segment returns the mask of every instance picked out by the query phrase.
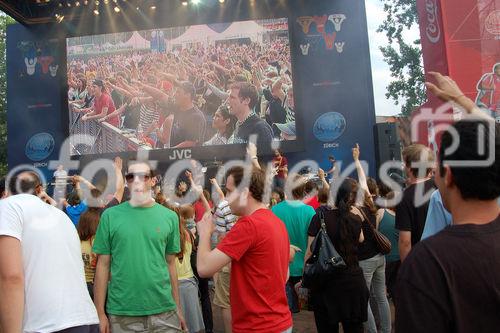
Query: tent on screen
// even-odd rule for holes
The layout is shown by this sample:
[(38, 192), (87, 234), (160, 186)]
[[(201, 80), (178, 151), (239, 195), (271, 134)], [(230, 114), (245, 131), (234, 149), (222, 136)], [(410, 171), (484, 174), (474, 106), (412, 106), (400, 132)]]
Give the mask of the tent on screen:
[(125, 46), (131, 47), (134, 49), (145, 49), (150, 48), (150, 42), (141, 36), (139, 33), (135, 31), (127, 42), (124, 43)]
[(250, 38), (254, 42), (262, 42), (262, 35), (268, 30), (260, 25), (254, 21), (241, 21), (239, 22), (235, 22), (230, 25), (227, 29), (220, 34), (222, 38), (220, 39), (231, 39)]
[(193, 25), (188, 28), (183, 34), (178, 37), (167, 42), (168, 44), (173, 45), (185, 45), (195, 43), (202, 43), (206, 45), (215, 40), (221, 39), (220, 35), (222, 35), (211, 29), (206, 25)]

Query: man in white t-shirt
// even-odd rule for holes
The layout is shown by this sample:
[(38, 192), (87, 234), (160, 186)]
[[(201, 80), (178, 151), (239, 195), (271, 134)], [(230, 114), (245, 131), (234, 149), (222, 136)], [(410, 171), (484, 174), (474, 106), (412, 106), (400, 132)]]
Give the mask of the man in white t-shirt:
[(32, 194), (40, 182), (37, 174), (33, 172), (21, 172), (8, 182), (9, 191), (12, 195), (0, 201), (0, 326), (3, 332), (35, 332), (46, 333), (64, 331), (64, 333), (98, 333), (98, 319), (96, 310), (91, 300), (86, 287), (79, 237), (70, 219), (60, 210), (43, 202), (40, 198)]

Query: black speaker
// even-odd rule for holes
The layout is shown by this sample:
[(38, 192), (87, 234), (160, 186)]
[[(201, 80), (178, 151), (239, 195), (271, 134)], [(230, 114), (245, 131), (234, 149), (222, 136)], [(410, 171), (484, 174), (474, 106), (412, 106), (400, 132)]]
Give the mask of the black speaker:
[(379, 123), (375, 125), (374, 136), (375, 134), (376, 157), (377, 171), (383, 163), (387, 161), (401, 161), (401, 143), (398, 132), (396, 123)]

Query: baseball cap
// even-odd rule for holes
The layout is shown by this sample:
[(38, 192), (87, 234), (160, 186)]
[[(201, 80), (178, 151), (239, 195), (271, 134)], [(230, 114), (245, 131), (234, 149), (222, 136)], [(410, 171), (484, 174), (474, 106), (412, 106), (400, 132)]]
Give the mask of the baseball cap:
[(293, 122), (281, 123), (277, 123), (275, 124), (280, 131), (287, 135), (292, 136), (296, 136), (296, 130), (295, 121), (291, 121)]
[(95, 85), (102, 88), (104, 87), (104, 83), (103, 81), (99, 79), (95, 79), (93, 82), (93, 85)]

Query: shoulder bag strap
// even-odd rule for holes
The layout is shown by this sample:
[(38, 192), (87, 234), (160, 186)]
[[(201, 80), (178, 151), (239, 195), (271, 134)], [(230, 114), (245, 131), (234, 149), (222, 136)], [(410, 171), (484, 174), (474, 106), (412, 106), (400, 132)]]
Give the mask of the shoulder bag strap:
[(322, 230), (326, 233), (326, 227), (324, 213), (321, 209), (318, 213), (320, 220), (320, 225)]

